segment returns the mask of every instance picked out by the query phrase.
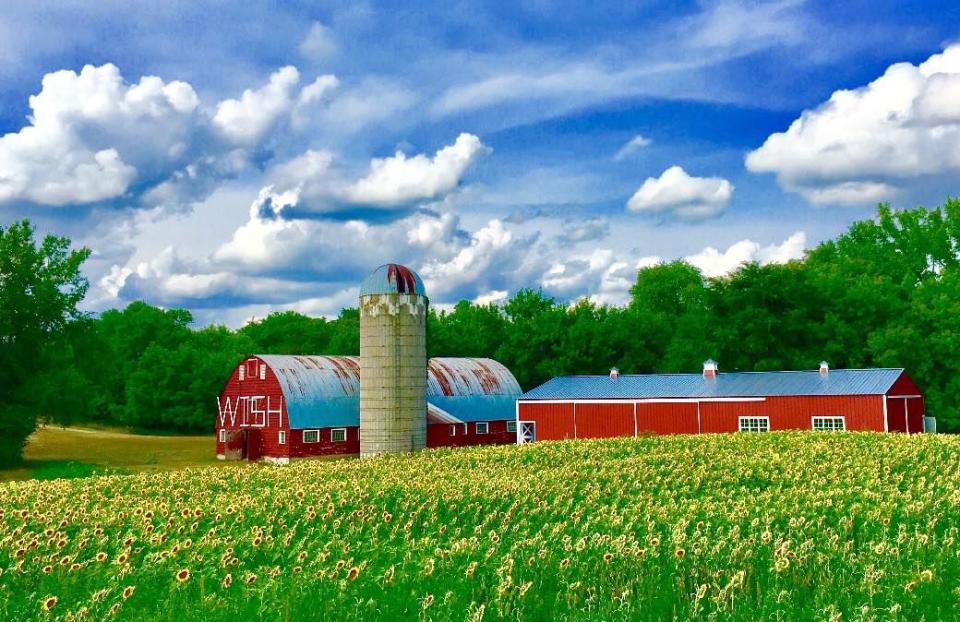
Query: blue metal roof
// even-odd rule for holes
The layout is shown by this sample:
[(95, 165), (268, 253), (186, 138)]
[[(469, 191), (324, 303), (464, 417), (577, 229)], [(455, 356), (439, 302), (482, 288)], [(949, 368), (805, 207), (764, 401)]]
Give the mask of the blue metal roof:
[(814, 371), (738, 372), (719, 373), (715, 378), (704, 378), (702, 374), (678, 374), (620, 375), (615, 381), (608, 376), (564, 376), (555, 378), (522, 395), (520, 399), (531, 400), (621, 399), (765, 397), (770, 396), (878, 395), (887, 393), (904, 370), (891, 368), (875, 369), (843, 369), (831, 370), (826, 374)]
[(425, 290), (422, 280), (416, 272), (404, 266), (396, 264), (384, 264), (373, 271), (362, 281), (360, 288), (360, 296), (379, 294), (413, 294), (425, 296)]
[[(279, 380), (285, 399), (290, 428), (298, 429), (359, 425), (360, 366), (358, 356), (312, 356), (258, 355), (268, 366)], [(515, 418), (515, 402), (522, 390), (509, 370), (497, 361), (483, 358), (432, 358), (427, 363), (427, 398), (429, 403), (463, 422), (511, 419)]]

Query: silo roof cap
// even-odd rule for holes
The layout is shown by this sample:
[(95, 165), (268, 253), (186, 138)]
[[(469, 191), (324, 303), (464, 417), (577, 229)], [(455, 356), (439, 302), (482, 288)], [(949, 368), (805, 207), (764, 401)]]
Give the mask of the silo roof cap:
[(383, 264), (370, 273), (363, 281), (360, 288), (360, 296), (383, 294), (412, 294), (426, 296), (423, 282), (417, 273), (401, 264)]

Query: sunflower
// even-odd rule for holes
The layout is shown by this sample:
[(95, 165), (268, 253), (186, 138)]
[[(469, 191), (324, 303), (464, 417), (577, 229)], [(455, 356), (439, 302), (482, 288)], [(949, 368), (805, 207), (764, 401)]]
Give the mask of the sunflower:
[(189, 579), (190, 575), (190, 571), (187, 569), (180, 569), (176, 574), (176, 580), (181, 583), (185, 582)]
[(59, 599), (55, 596), (48, 596), (44, 601), (42, 605), (43, 611), (49, 611), (53, 609), (56, 605)]
[(126, 586), (122, 591), (121, 595), (124, 600), (128, 599), (133, 594), (135, 590), (135, 586)]

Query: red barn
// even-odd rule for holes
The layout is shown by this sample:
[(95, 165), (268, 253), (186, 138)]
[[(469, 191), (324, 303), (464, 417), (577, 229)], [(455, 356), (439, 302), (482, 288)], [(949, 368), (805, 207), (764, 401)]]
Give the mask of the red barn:
[[(234, 370), (217, 400), (218, 410), (215, 426), (217, 458), (257, 460), (285, 463), (291, 459), (327, 455), (356, 455), (360, 452), (359, 405), (360, 371), (359, 358), (350, 356), (303, 356), (259, 355), (249, 357)], [(427, 447), (514, 443), (516, 439), (515, 404), (521, 390), (515, 378), (503, 365), (491, 359), (475, 358), (436, 358), (428, 360), (427, 413)]]
[(568, 376), (555, 378), (519, 397), (517, 415), (521, 433), (517, 441), (635, 436), (643, 434), (692, 434), (716, 432), (794, 430), (840, 430), (915, 433), (925, 431), (924, 398), (919, 388), (902, 369), (850, 369), (830, 370), (824, 362), (819, 371), (745, 372), (719, 373), (713, 360), (705, 362), (703, 374), (620, 375), (615, 369), (609, 376)]

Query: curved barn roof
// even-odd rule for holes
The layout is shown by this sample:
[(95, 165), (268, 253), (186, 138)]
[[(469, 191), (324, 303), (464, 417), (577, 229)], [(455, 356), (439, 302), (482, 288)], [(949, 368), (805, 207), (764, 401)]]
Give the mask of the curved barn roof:
[(382, 265), (370, 273), (363, 281), (360, 287), (360, 296), (380, 294), (413, 294), (425, 296), (425, 290), (422, 280), (416, 272), (404, 266), (390, 263)]
[[(285, 399), (291, 428), (303, 428), (359, 425), (360, 360), (354, 356), (322, 356), (256, 355), (269, 366), (280, 383)], [(450, 417), (459, 422), (511, 419), (515, 416), (515, 401), (521, 392), (519, 384), (507, 368), (495, 360), (483, 358), (444, 358), (429, 359), (427, 367), (427, 400), (434, 413), (442, 413), (443, 423)]]

